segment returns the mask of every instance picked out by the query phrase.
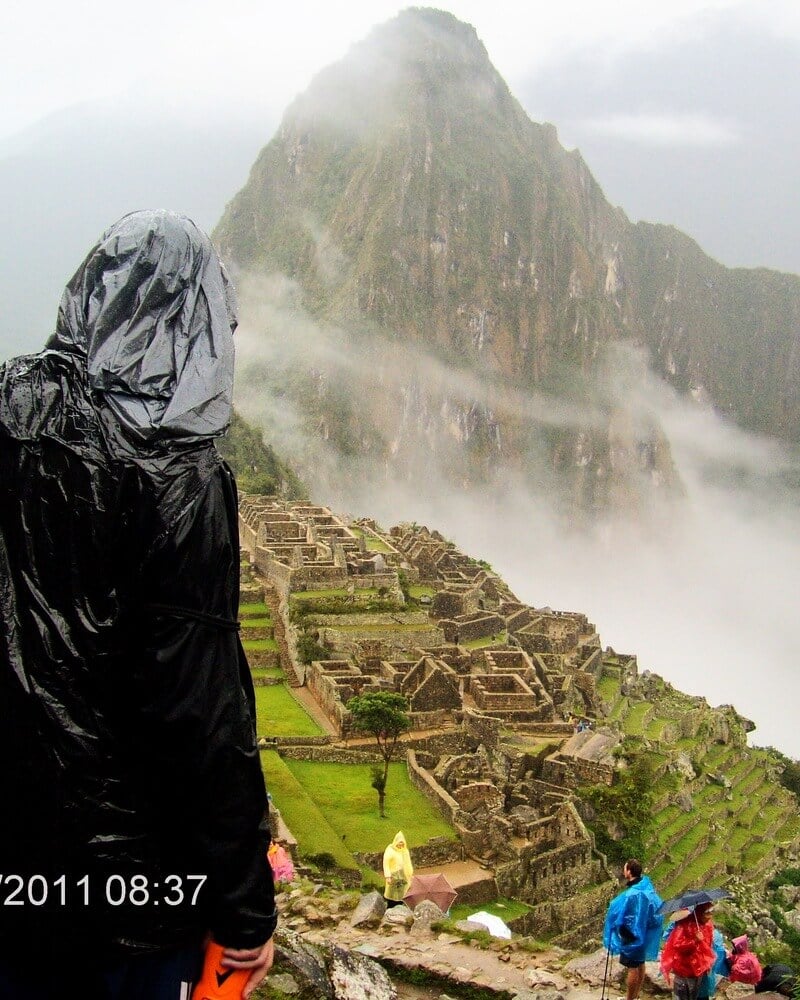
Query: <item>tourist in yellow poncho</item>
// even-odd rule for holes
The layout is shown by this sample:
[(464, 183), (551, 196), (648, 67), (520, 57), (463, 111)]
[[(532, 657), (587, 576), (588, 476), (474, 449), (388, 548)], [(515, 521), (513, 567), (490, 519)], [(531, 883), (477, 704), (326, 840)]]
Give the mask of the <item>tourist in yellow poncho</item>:
[(402, 902), (404, 895), (408, 890), (413, 872), (413, 868), (409, 851), (403, 834), (400, 830), (395, 836), (391, 844), (386, 847), (383, 857), (383, 872), (385, 880), (385, 887), (384, 896), (388, 906), (395, 906)]

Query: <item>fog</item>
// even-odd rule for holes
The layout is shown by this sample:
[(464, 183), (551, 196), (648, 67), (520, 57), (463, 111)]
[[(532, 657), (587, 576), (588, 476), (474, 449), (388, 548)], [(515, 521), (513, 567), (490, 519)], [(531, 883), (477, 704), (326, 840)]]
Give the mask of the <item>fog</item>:
[[(303, 312), (299, 290), (284, 277), (239, 278), (242, 297), (237, 400), (243, 412), (264, 427), (267, 439), (311, 484), (316, 499), (342, 512), (375, 516), (385, 527), (410, 519), (436, 527), (474, 557), (488, 560), (526, 603), (587, 612), (605, 645), (638, 655), (640, 665), (714, 704), (730, 702), (759, 725), (751, 740), (800, 756), (800, 737), (789, 717), (798, 692), (794, 670), (800, 643), (793, 613), (800, 569), (799, 459), (773, 443), (746, 434), (647, 376), (647, 358), (627, 351), (610, 356), (605, 380), (565, 398), (506, 384), (478, 369), (453, 370), (419, 345), (400, 345), (383, 330), (345, 331), (316, 323)], [(210, 230), (279, 120), (280, 112), (316, 71), (365, 34), (371, 21), (396, 13), (393, 2), (365, 8), (273, 11), (246, 1), (225, 13), (202, 4), (180, 20), (180, 32), (149, 33), (147, 17), (104, 5), (92, 32), (60, 8), (59, 31), (32, 29), (28, 40), (15, 37), (19, 17), (6, 34), (6, 134), (46, 112), (70, 107), (0, 145), (4, 227), (0, 357), (39, 348), (50, 333), (62, 287), (100, 232), (122, 213), (160, 204), (186, 213)], [(800, 33), (796, 6), (779, 0), (677, 0), (669, 5), (630, 2), (615, 8), (569, 3), (547, 11), (458, 2), (449, 8), (474, 23), (496, 65), (533, 119), (554, 121), (568, 145), (578, 145), (604, 191), (632, 217), (678, 224), (725, 264), (766, 265), (798, 270), (797, 199), (793, 195), (800, 150), (794, 128), (799, 90), (793, 80)], [(471, 428), (463, 413), (475, 405), (490, 426), (517, 422), (540, 431), (602, 427), (616, 404), (666, 435), (684, 494), (681, 500), (581, 528), (569, 515), (568, 497), (542, 452), (529, 448), (524, 468), (507, 468), (481, 489), (454, 476)], [(311, 426), (291, 382), (310, 370), (316, 392), (333, 386), (366, 406), (381, 406), (357, 395), (360, 385), (378, 386), (398, 415), (395, 424), (346, 454), (333, 447), (334, 427)], [(309, 219), (317, 241), (319, 273), (335, 284), (342, 265), (337, 252)], [(98, 106), (97, 53), (123, 53), (100, 87), (107, 104)], [(405, 474), (397, 478), (383, 454), (403, 458)], [(17, 121), (24, 102), (41, 91), (42, 100)], [(70, 87), (69, 74), (86, 71), (85, 85)]]
[[(310, 483), (314, 499), (345, 514), (375, 517), (385, 529), (402, 521), (415, 521), (439, 530), (471, 556), (488, 561), (526, 604), (585, 612), (596, 625), (603, 645), (638, 656), (639, 669), (654, 671), (686, 693), (703, 696), (713, 705), (730, 704), (756, 724), (750, 743), (773, 746), (800, 758), (800, 738), (791, 708), (799, 691), (795, 671), (800, 652), (795, 606), (800, 587), (800, 514), (797, 503), (800, 461), (782, 446), (739, 430), (693, 400), (682, 399), (648, 370), (646, 356), (625, 346), (611, 352), (602, 382), (587, 405), (503, 386), (476, 371), (453, 371), (419, 345), (404, 346), (377, 331), (370, 331), (369, 343), (331, 325), (318, 324), (302, 310), (296, 286), (281, 276), (242, 281), (241, 323), (237, 336), (237, 405), (265, 429), (266, 439), (291, 460)], [(680, 498), (656, 505), (632, 519), (622, 516), (579, 527), (571, 519), (562, 486), (536, 454), (527, 455), (525, 469), (506, 468), (486, 487), (470, 487), (438, 473), (453, 458), (441, 456), (442, 438), (397, 427), (397, 440), (386, 440), (389, 451), (417, 449), (400, 478), (378, 457), (338, 452), (322, 426), (311, 426), (288, 392), (272, 393), (268, 384), (291, 385), (293, 376), (312, 367), (322, 385), (331, 379), (358, 400), (359, 386), (379, 387), (388, 408), (396, 398), (400, 409), (413, 384), (415, 404), (426, 410), (425, 429), (433, 416), (447, 421), (447, 402), (487, 401), (536, 427), (591, 427), (608, 404), (624, 405), (633, 419), (657, 424), (667, 438), (683, 490)], [(457, 457), (464, 443), (455, 437), (449, 443)]]

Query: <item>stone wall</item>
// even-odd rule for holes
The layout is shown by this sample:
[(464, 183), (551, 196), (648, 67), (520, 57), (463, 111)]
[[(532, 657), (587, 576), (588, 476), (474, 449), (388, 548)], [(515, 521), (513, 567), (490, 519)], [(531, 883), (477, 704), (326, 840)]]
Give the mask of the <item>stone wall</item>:
[(538, 707), (536, 697), (518, 674), (485, 674), (483, 675), (473, 675), (470, 679), (470, 690), (476, 704), (481, 711), (496, 713), (510, 711), (536, 711)]
[(505, 631), (505, 621), (499, 614), (479, 612), (474, 614), (460, 616), (450, 619), (443, 618), (438, 623), (444, 634), (446, 641), (454, 644), (470, 642), (490, 637)]
[(431, 712), (439, 710), (458, 710), (462, 707), (458, 678), (454, 671), (442, 661), (437, 661), (429, 657), (422, 657), (401, 680), (400, 690), (408, 698), (410, 709), (414, 712)]
[(304, 746), (289, 746), (279, 743), (277, 750), (281, 757), (294, 760), (305, 760), (319, 762), (343, 764), (367, 764), (382, 763), (383, 759), (376, 746), (374, 750), (367, 747), (363, 747), (349, 749), (331, 745)]
[(549, 782), (569, 788), (575, 788), (582, 784), (604, 784), (611, 787), (614, 779), (614, 769), (613, 765), (576, 756), (570, 756), (555, 754), (545, 760), (542, 770), (542, 778)]
[(614, 891), (613, 883), (608, 882), (583, 890), (566, 900), (546, 901), (533, 906), (531, 911), (509, 921), (508, 924), (516, 934), (534, 937), (554, 937), (560, 947), (585, 949), (588, 936), (601, 936), (604, 916)]
[[(459, 841), (444, 837), (438, 837), (430, 840), (425, 844), (416, 846), (409, 844), (412, 862), (415, 868), (433, 867), (463, 860), (463, 848)], [(358, 862), (378, 872), (382, 871), (383, 852), (365, 853), (353, 853)]]
[(497, 746), (502, 728), (501, 720), (479, 714), (471, 710), (466, 710), (463, 717), (464, 731), (465, 737), (473, 747), (483, 744), (488, 750)]
[(461, 811), (458, 802), (442, 788), (429, 772), (418, 764), (415, 751), (410, 750), (407, 755), (407, 761), (409, 777), (413, 785), (427, 797), (436, 807), (445, 819), (453, 825), (461, 818)]
[(453, 619), (460, 615), (469, 614), (478, 610), (478, 591), (471, 587), (458, 590), (448, 588), (437, 592), (433, 597), (431, 609), (434, 616), (440, 618)]

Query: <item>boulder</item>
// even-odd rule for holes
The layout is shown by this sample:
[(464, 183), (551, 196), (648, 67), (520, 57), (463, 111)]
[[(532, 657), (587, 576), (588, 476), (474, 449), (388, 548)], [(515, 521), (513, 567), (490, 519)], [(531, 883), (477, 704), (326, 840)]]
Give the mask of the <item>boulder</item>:
[(413, 909), (414, 922), (415, 926), (419, 924), (429, 928), (433, 922), (439, 921), (445, 919), (445, 914), (438, 905), (429, 900), (423, 900)]
[(329, 971), (334, 997), (338, 1000), (397, 1000), (397, 993), (386, 972), (381, 965), (370, 958), (333, 946)]
[(393, 907), (387, 907), (381, 922), (385, 924), (400, 925), (410, 925), (413, 921), (414, 917), (412, 912), (405, 904), (401, 904)]
[(314, 1000), (334, 1000), (334, 994), (327, 973), (325, 960), (321, 951), (305, 941), (297, 932), (282, 927), (275, 934), (275, 953), (276, 965), (292, 968), (291, 976), (299, 986), (302, 995)]
[(369, 927), (377, 927), (383, 918), (387, 908), (384, 897), (378, 891), (373, 891), (361, 897), (350, 919), (350, 924), (354, 927), (362, 926)]

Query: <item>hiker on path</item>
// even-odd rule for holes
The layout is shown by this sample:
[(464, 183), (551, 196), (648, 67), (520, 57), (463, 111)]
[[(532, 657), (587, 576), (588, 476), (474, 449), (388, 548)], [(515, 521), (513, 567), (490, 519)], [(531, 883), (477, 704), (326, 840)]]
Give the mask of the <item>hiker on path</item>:
[(712, 921), (713, 903), (703, 903), (697, 906), (687, 916), (676, 922), (664, 945), (660, 960), (660, 966), (667, 986), (672, 988), (674, 1000), (698, 1000), (705, 976), (713, 969), (717, 961), (714, 946), (714, 929)]
[(645, 974), (645, 962), (655, 960), (658, 954), (663, 919), (657, 914), (662, 901), (648, 876), (644, 875), (641, 863), (633, 858), (625, 862), (622, 872), (626, 885), (626, 889), (612, 900), (607, 911), (603, 935), (603, 944), (611, 955), (619, 954), (620, 964), (627, 969), (626, 1000), (636, 1000), (640, 996)]
[(384, 897), (389, 907), (399, 905), (407, 892), (413, 875), (413, 867), (409, 851), (402, 831), (398, 831), (391, 844), (386, 847), (383, 857), (383, 871), (385, 882)]
[[(713, 931), (712, 946), (715, 958), (714, 964), (709, 971), (702, 976), (699, 983), (697, 1000), (709, 1000), (715, 995), (719, 979), (729, 977), (730, 964), (722, 933), (715, 927)], [(666, 943), (677, 921), (673, 919), (665, 928), (662, 935), (662, 945)]]
[(236, 482), (214, 445), (231, 420), (235, 319), (231, 289), (212, 242), (188, 219), (162, 210), (128, 214), (102, 235), (66, 288), (47, 350), (0, 364), (0, 800), (4, 807), (0, 833), (0, 996), (5, 1000), (46, 1000), (65, 995), (112, 1000), (174, 1000), (187, 996), (200, 971), (207, 935), (223, 948), (225, 970), (247, 969), (246, 998), (273, 962), (272, 936), (277, 920), (268, 849), (267, 800), (254, 726), (254, 691), (238, 634), (239, 552)]

